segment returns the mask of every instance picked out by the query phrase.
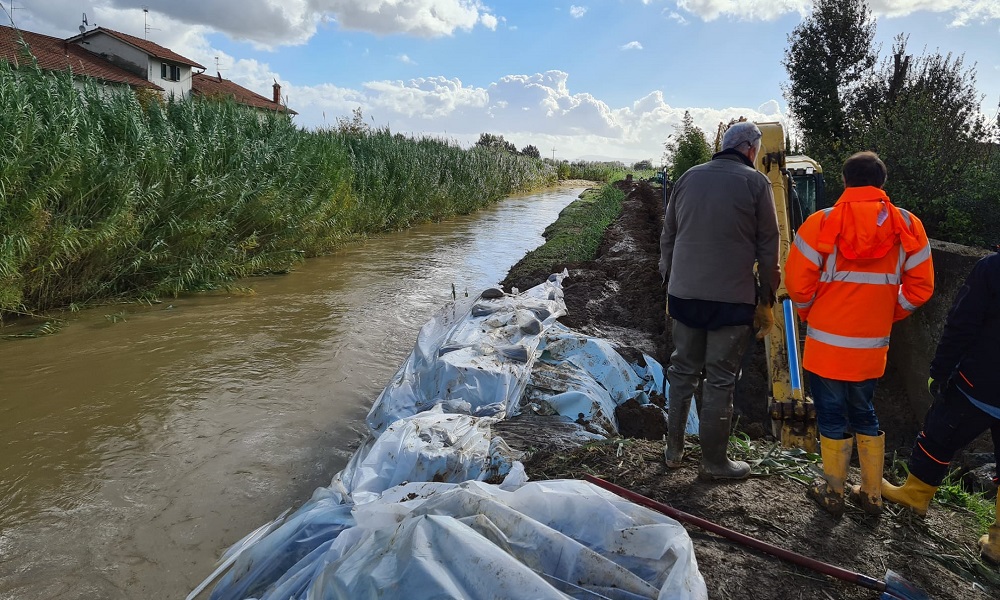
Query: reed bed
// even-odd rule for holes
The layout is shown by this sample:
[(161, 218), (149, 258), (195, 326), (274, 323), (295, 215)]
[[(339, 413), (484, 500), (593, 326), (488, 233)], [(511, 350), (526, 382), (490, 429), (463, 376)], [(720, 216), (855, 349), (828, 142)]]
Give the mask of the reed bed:
[(0, 318), (97, 303), (154, 298), (222, 287), (244, 276), (287, 271), (304, 258), (332, 251), (351, 239), (473, 211), (506, 196), (555, 181), (555, 169), (539, 160), (478, 148), (467, 150), (443, 140), (407, 137), (384, 130), (345, 128), (322, 131), (301, 130), (283, 115), (267, 114), (228, 102), (208, 101), (165, 102), (62, 74), (0, 64), (0, 136), (7, 142), (0, 147)]

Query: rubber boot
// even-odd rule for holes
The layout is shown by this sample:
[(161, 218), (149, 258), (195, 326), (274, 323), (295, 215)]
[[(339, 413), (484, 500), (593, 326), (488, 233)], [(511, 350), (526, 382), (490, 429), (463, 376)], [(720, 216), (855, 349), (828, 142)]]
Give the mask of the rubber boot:
[(665, 450), (665, 461), (668, 468), (681, 468), (684, 454), (685, 430), (691, 403), (691, 397), (686, 399), (670, 398), (668, 409), (668, 425), (667, 444)]
[(994, 563), (1000, 563), (1000, 494), (998, 494), (995, 512), (995, 523), (989, 527), (987, 534), (982, 536), (979, 541), (980, 548), (982, 557)]
[(845, 508), (844, 497), (844, 491), (848, 468), (852, 454), (854, 439), (850, 437), (839, 440), (820, 436), (822, 462), (824, 477), (815, 481), (807, 491), (807, 495), (818, 503), (820, 507), (832, 515), (838, 518), (842, 516)]
[(882, 514), (883, 506), (881, 495), (881, 486), (884, 463), (884, 448), (885, 434), (881, 430), (878, 436), (856, 435), (861, 473), (861, 484), (852, 486), (851, 496), (860, 506), (864, 512), (870, 515)]
[(920, 516), (925, 516), (931, 500), (937, 490), (937, 486), (931, 486), (910, 473), (903, 486), (894, 486), (884, 479), (881, 482), (881, 496), (886, 500), (907, 507)]
[(732, 461), (727, 456), (728, 443), (731, 430), (732, 408), (712, 406), (707, 403), (702, 408), (699, 432), (702, 451), (702, 460), (698, 478), (705, 480), (739, 480), (747, 478), (750, 472), (750, 467), (748, 463), (741, 461)]

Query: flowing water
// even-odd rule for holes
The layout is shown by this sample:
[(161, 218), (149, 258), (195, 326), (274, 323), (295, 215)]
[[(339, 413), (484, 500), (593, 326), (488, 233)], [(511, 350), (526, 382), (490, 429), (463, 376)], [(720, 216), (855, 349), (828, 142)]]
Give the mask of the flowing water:
[(291, 274), (248, 281), (256, 293), (183, 298), (147, 307), (130, 305), (97, 308), (77, 313), (60, 333), (42, 338), (0, 342), (0, 599), (183, 598), (209, 574), (224, 549), (287, 508), (296, 508), (345, 465), (360, 438), (365, 414), (412, 348), (419, 327), (452, 296), (495, 285), (524, 253), (542, 243), (541, 232), (581, 190), (564, 189), (506, 200), (476, 214), (368, 240), (327, 257), (311, 259)]

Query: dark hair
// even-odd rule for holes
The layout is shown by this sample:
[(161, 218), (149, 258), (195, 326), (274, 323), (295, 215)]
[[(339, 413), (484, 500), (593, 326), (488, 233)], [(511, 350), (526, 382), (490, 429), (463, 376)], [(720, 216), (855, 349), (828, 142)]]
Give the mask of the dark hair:
[(882, 188), (887, 180), (887, 169), (882, 160), (874, 152), (864, 151), (853, 154), (845, 161), (842, 171), (846, 187), (872, 186)]

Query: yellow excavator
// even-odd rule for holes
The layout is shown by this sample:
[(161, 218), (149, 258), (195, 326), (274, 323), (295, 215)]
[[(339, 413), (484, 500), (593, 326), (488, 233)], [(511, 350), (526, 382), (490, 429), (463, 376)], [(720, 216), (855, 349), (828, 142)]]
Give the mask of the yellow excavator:
[[(815, 407), (812, 400), (804, 393), (800, 360), (799, 327), (798, 318), (782, 281), (777, 292), (778, 301), (773, 308), (775, 325), (765, 340), (768, 372), (770, 379), (769, 413), (772, 421), (772, 432), (784, 447), (796, 447), (812, 452), (817, 452), (818, 436)], [(784, 128), (779, 122), (756, 122), (762, 133), (762, 145), (755, 162), (757, 169), (771, 180), (778, 222), (780, 238), (779, 261), (784, 265), (794, 239), (795, 231), (810, 214), (826, 207), (822, 169), (818, 162), (804, 155), (786, 155)], [(716, 151), (720, 149), (722, 137), (729, 125), (745, 119), (741, 118), (728, 124), (720, 123), (716, 136)]]

